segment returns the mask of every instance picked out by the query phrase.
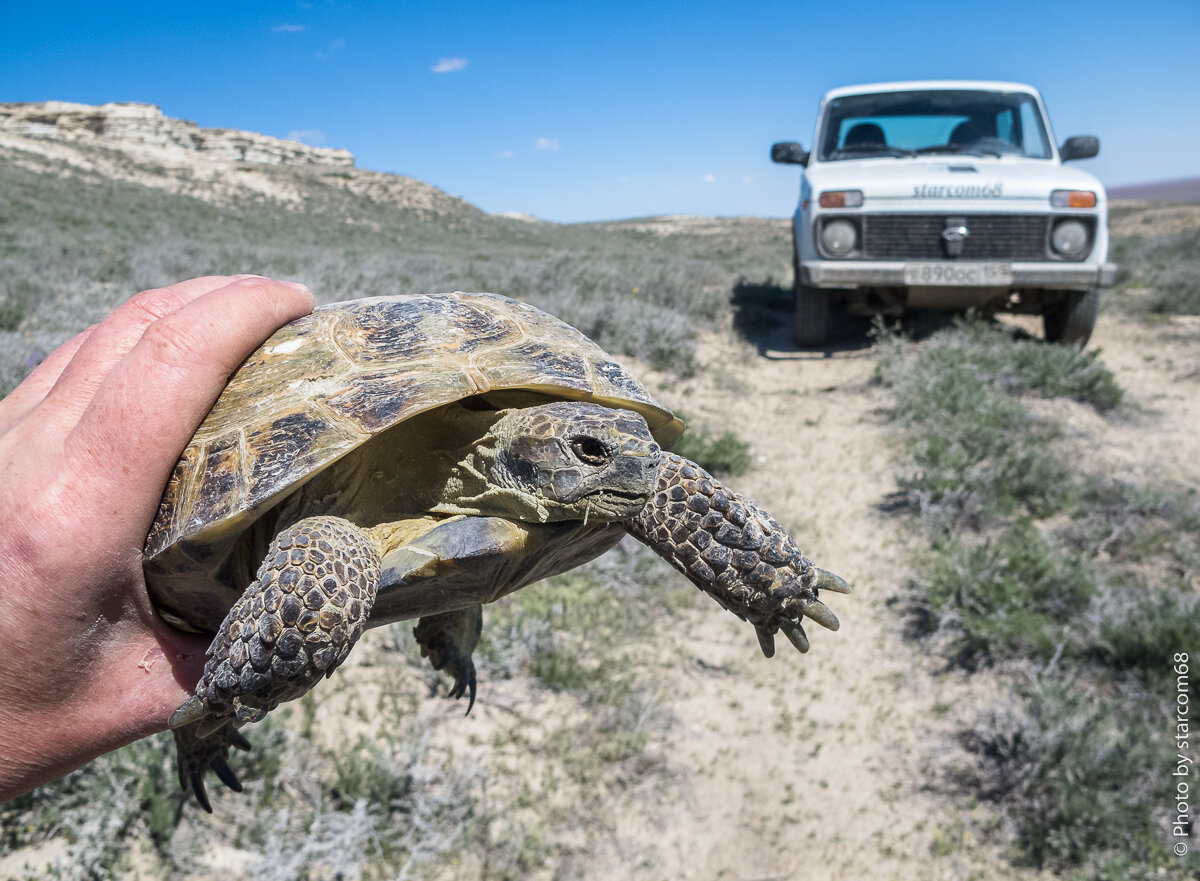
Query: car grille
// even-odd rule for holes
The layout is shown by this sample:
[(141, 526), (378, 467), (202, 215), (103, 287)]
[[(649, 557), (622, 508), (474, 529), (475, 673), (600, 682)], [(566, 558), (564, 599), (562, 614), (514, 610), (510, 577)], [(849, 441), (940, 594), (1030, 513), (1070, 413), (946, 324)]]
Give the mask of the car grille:
[(964, 219), (970, 234), (962, 243), (962, 251), (953, 259), (972, 260), (1043, 260), (1048, 258), (1047, 241), (1050, 216), (1044, 214), (1024, 215), (948, 214), (888, 214), (862, 215), (862, 257), (869, 259), (920, 259), (943, 260), (949, 257), (942, 234), (952, 217)]

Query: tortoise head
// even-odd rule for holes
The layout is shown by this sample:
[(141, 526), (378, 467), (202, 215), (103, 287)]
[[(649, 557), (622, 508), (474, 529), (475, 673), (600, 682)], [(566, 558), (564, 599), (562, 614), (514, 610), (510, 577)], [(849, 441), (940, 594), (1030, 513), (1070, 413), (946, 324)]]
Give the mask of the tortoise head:
[(486, 466), (490, 482), (535, 499), (544, 520), (594, 519), (608, 521), (624, 519), (640, 512), (654, 490), (661, 451), (642, 416), (629, 410), (608, 408), (597, 404), (565, 401), (508, 411), (489, 431), (496, 443), (494, 458), (489, 457)]

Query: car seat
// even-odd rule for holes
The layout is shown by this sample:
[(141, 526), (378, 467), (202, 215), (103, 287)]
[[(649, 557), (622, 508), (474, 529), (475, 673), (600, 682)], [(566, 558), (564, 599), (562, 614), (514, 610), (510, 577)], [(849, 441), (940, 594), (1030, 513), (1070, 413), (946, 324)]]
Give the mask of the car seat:
[(843, 144), (844, 148), (863, 146), (876, 146), (883, 147), (887, 146), (884, 132), (880, 126), (874, 123), (858, 123), (851, 127), (847, 133)]

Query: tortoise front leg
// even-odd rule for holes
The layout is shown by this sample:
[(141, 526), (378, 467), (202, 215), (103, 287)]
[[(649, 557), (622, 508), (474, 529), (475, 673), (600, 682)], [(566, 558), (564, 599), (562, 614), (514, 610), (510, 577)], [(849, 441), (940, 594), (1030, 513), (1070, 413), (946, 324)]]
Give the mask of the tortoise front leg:
[(806, 652), (810, 646), (800, 620), (805, 616), (834, 631), (840, 626), (836, 616), (818, 599), (820, 589), (849, 594), (850, 587), (842, 578), (814, 566), (777, 522), (754, 503), (728, 489), (698, 465), (675, 454), (663, 452), (654, 495), (638, 515), (624, 523), (630, 533), (656, 551), (717, 602), (754, 626), (765, 657), (774, 655), (774, 635), (781, 630), (799, 651)]
[[(363, 631), (374, 601), (380, 573), (380, 555), (371, 539), (354, 525), (336, 517), (313, 517), (300, 521), (276, 535), (253, 583), (229, 611), (207, 653), (205, 669), (194, 695), (171, 715), (168, 725), (176, 730), (181, 780), (190, 781), (200, 803), (207, 808), (202, 782), (205, 770), (211, 767), (229, 786), (233, 776), (223, 764), (230, 744), (240, 746), (246, 742), (233, 728), (243, 723), (259, 721), (278, 704), (304, 695), (322, 676), (328, 677), (344, 660)], [(214, 741), (212, 749), (202, 744), (210, 736)]]

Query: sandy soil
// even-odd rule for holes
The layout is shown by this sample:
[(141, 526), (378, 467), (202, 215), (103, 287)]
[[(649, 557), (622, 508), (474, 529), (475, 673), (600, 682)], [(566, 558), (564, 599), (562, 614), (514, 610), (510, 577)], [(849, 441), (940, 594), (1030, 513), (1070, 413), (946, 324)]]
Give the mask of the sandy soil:
[[(947, 795), (946, 775), (973, 759), (960, 748), (955, 734), (975, 720), (979, 708), (1004, 697), (1004, 685), (994, 677), (948, 672), (901, 634), (902, 620), (894, 605), (909, 572), (910, 543), (903, 520), (884, 510), (894, 483), (886, 391), (871, 383), (876, 354), (859, 341), (825, 355), (797, 352), (789, 343), (786, 314), (780, 314), (778, 326), (732, 348), (717, 336), (701, 341), (702, 375), (678, 385), (640, 370), (668, 403), (713, 429), (728, 425), (751, 442), (759, 465), (736, 485), (792, 528), (809, 557), (853, 582), (856, 594), (826, 598), (843, 623), (838, 634), (809, 626), (812, 651), (799, 656), (782, 639), (775, 659), (762, 659), (751, 629), (712, 605), (684, 613), (663, 643), (659, 674), (663, 709), (676, 720), (668, 736), (663, 770), (605, 796), (607, 821), (577, 833), (575, 859), (551, 862), (528, 877), (587, 879), (894, 879), (898, 880), (1044, 878), (1037, 871), (1015, 869), (1004, 859), (1002, 835), (984, 833), (1003, 824), (987, 805), (970, 806)], [(1085, 407), (1068, 407), (1063, 415), (1081, 449), (1115, 474), (1154, 482), (1169, 479), (1200, 488), (1200, 322), (1186, 318), (1148, 327), (1105, 315), (1093, 340), (1128, 395), (1129, 405), (1104, 419)], [(553, 696), (516, 693), (517, 682), (492, 683), (467, 724), (448, 706), (421, 708), (430, 714), (432, 739), (462, 755), (495, 748), (497, 731), (522, 732), (561, 711)], [(513, 767), (536, 776), (537, 761), (513, 753)], [(467, 877), (449, 866), (444, 877)]]
[[(902, 621), (893, 604), (907, 578), (911, 543), (903, 522), (883, 507), (894, 485), (886, 391), (871, 383), (876, 358), (866, 343), (852, 341), (828, 354), (798, 353), (789, 342), (787, 313), (776, 313), (777, 323), (736, 344), (716, 335), (700, 340), (701, 375), (682, 383), (639, 370), (666, 402), (712, 428), (730, 427), (751, 443), (759, 465), (736, 485), (792, 529), (809, 557), (853, 582), (856, 594), (828, 599), (843, 624), (838, 634), (810, 626), (812, 650), (802, 657), (781, 640), (776, 658), (762, 659), (751, 629), (714, 606), (684, 612), (663, 640), (660, 690), (663, 707), (675, 719), (662, 760), (665, 769), (606, 796), (608, 823), (579, 833), (582, 857), (551, 862), (528, 877), (588, 879), (895, 879), (1040, 878), (1005, 861), (1000, 837), (980, 834), (1000, 824), (987, 805), (969, 806), (948, 796), (938, 781), (969, 758), (956, 744), (955, 733), (974, 719), (978, 708), (1003, 695), (995, 679), (946, 671), (901, 634)], [(1114, 475), (1200, 486), (1200, 318), (1178, 318), (1154, 324), (1136, 322), (1103, 313), (1092, 342), (1127, 393), (1127, 406), (1104, 418), (1085, 407), (1065, 406), (1061, 413), (1083, 452)], [(529, 693), (527, 682), (482, 683), (483, 696), (467, 722), (452, 702), (416, 699), (434, 747), (464, 758), (505, 750), (517, 769), (536, 774), (516, 742), (497, 735), (521, 731), (528, 744), (531, 726), (563, 710), (552, 695)], [(374, 703), (362, 694), (322, 697), (316, 723), (344, 739), (352, 714), (346, 702)], [(468, 877), (461, 866), (447, 866), (445, 877)]]
[[(704, 348), (706, 375), (665, 393), (668, 400), (713, 426), (730, 425), (753, 443), (760, 465), (742, 481), (743, 489), (796, 531), (806, 554), (854, 583), (857, 594), (829, 600), (843, 624), (837, 635), (809, 627), (813, 650), (801, 657), (784, 644), (770, 662), (760, 657), (749, 629), (727, 615), (699, 613), (683, 625), (674, 662), (666, 662), (673, 708), (681, 722), (670, 763), (676, 782), (664, 796), (652, 791), (627, 793), (610, 850), (584, 874), (593, 878), (898, 879), (1037, 877), (1007, 865), (996, 842), (980, 841), (978, 831), (996, 823), (984, 805), (971, 811), (938, 791), (937, 782), (954, 764), (971, 760), (955, 744), (954, 731), (973, 720), (978, 707), (999, 696), (995, 680), (946, 673), (900, 635), (900, 618), (888, 603), (902, 588), (909, 563), (902, 524), (879, 508), (894, 486), (884, 390), (870, 384), (875, 361), (870, 349), (845, 349), (825, 358), (793, 350), (783, 327), (756, 342), (760, 351), (729, 352), (712, 340)], [(1103, 316), (1093, 342), (1128, 394), (1129, 406), (1105, 420), (1084, 406), (1070, 410), (1067, 423), (1082, 447), (1117, 474), (1157, 482), (1171, 479), (1200, 489), (1200, 320), (1184, 318), (1151, 327)]]
[[(902, 521), (882, 508), (894, 485), (886, 391), (872, 384), (874, 352), (855, 343), (826, 355), (798, 352), (789, 344), (785, 313), (778, 327), (732, 348), (716, 336), (701, 341), (702, 375), (673, 387), (662, 377), (646, 376), (668, 403), (711, 427), (730, 426), (752, 442), (758, 466), (736, 484), (794, 530), (808, 556), (854, 583), (856, 594), (827, 598), (843, 624), (838, 634), (810, 626), (811, 652), (800, 656), (781, 639), (776, 658), (763, 659), (750, 628), (712, 605), (685, 611), (664, 641), (659, 666), (661, 706), (674, 719), (660, 769), (606, 795), (597, 828), (551, 832), (579, 855), (532, 870), (528, 878), (617, 879), (889, 879), (913, 881), (1050, 877), (1006, 862), (999, 836), (980, 834), (1001, 824), (988, 807), (952, 799), (939, 784), (948, 771), (972, 759), (957, 746), (955, 732), (972, 722), (979, 707), (1003, 696), (996, 679), (946, 671), (901, 634), (902, 619), (890, 603), (904, 587), (910, 550)], [(1093, 341), (1128, 394), (1128, 406), (1104, 419), (1086, 407), (1068, 407), (1065, 418), (1081, 447), (1117, 475), (1200, 485), (1200, 320), (1185, 318), (1148, 326), (1103, 314)], [(560, 699), (519, 679), (483, 683), (481, 700), (467, 721), (453, 702), (426, 698), (425, 677), (415, 673), (401, 690), (427, 726), (432, 750), (494, 765), (498, 755), (520, 775), (541, 773), (535, 753), (539, 725), (570, 709)], [(359, 711), (377, 702), (367, 670), (354, 670), (355, 689), (325, 694), (317, 703), (315, 729), (337, 742), (353, 742)], [(240, 878), (258, 855), (229, 848), (194, 878)], [(439, 878), (484, 877), (476, 853), (432, 871)], [(0, 862), (0, 877), (16, 877), (21, 863), (48, 860), (54, 853), (23, 851)]]

